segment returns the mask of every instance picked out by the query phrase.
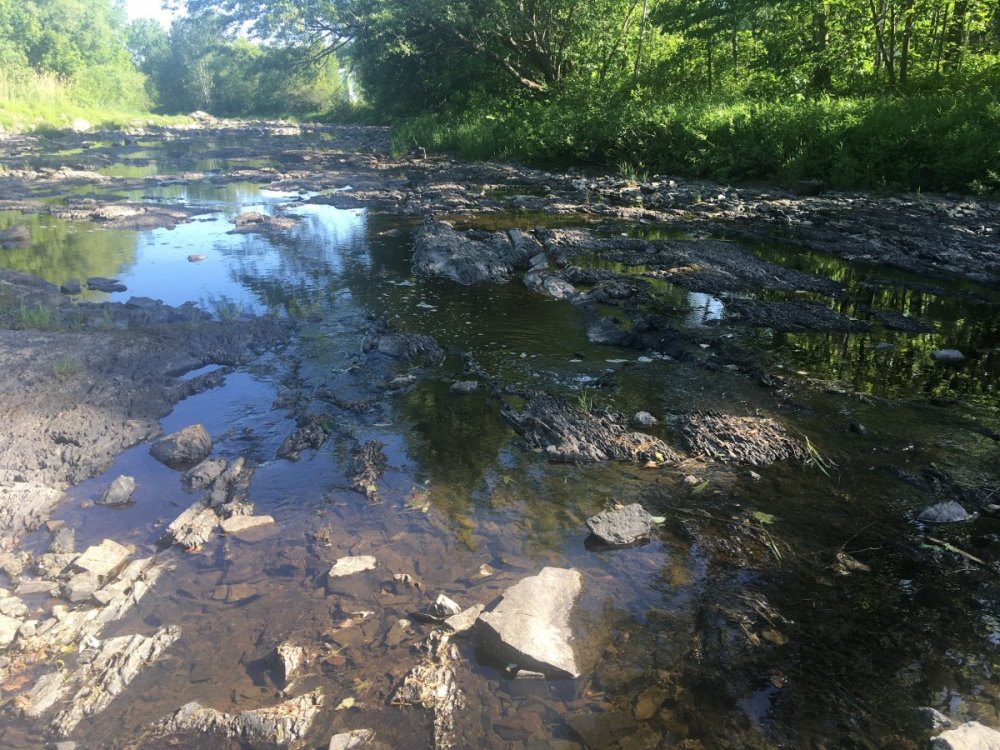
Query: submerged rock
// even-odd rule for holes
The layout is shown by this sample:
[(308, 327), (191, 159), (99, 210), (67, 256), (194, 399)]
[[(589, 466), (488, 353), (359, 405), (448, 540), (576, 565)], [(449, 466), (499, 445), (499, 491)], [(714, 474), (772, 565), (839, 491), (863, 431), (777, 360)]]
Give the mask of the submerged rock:
[(60, 736), (68, 736), (83, 718), (94, 715), (104, 710), (144, 668), (157, 659), (163, 651), (180, 637), (180, 628), (173, 626), (165, 626), (149, 637), (140, 635), (124, 636), (109, 639), (103, 642), (92, 659), (82, 667), (76, 677), (81, 687), (70, 702), (70, 706), (58, 715), (51, 725)]
[(0, 248), (8, 249), (23, 246), (30, 243), (30, 232), (27, 226), (22, 224), (12, 226), (8, 229), (0, 231)]
[(498, 604), (491, 610), (480, 615), (477, 624), (477, 634), (483, 649), (499, 663), (514, 663), (520, 668), (536, 671), (555, 678), (578, 678), (579, 672), (571, 642), (573, 638), (569, 622), (570, 613), (582, 587), (582, 576), (577, 570), (546, 567), (537, 575), (522, 580), (504, 592)]
[(612, 546), (625, 546), (648, 540), (652, 534), (653, 526), (652, 516), (637, 502), (626, 506), (601, 512), (587, 519), (587, 525), (595, 538), (606, 544)]
[(129, 503), (136, 487), (136, 483), (133, 477), (122, 475), (113, 481), (105, 490), (97, 501), (97, 504), (112, 506), (123, 505)]
[(479, 388), (479, 382), (474, 380), (469, 381), (454, 381), (450, 387), (451, 393), (464, 394), (470, 394), (476, 392)]
[(63, 294), (70, 295), (78, 295), (82, 293), (82, 285), (80, 279), (72, 279), (67, 281), (60, 286), (60, 290)]
[(934, 361), (941, 362), (956, 362), (964, 360), (965, 356), (961, 351), (953, 349), (939, 349), (931, 353), (931, 356)]
[(458, 689), (453, 664), (458, 657), (457, 649), (450, 641), (450, 635), (441, 630), (432, 630), (419, 646), (424, 655), (420, 662), (409, 671), (393, 692), (390, 703), (399, 706), (419, 706), (433, 710), (434, 718), (434, 750), (446, 750), (453, 745), (452, 737), (454, 730), (454, 715), (460, 704), (462, 694)]
[(302, 696), (290, 699), (271, 707), (249, 710), (233, 715), (204, 707), (196, 702), (185, 704), (171, 716), (153, 727), (151, 733), (159, 736), (175, 734), (213, 734), (236, 738), (249, 742), (265, 742), (281, 745), (297, 744), (309, 731), (324, 702), (322, 692), (316, 690)]
[(1000, 750), (1000, 732), (975, 721), (965, 723), (954, 729), (945, 731), (937, 737), (933, 739), (931, 745), (934, 750)]
[(328, 574), (331, 578), (336, 578), (348, 576), (367, 571), (374, 570), (377, 566), (377, 559), (373, 556), (365, 555), (367, 556), (356, 556), (340, 558), (334, 564)]
[(781, 460), (792, 459), (804, 461), (810, 457), (804, 444), (792, 436), (779, 424), (772, 419), (759, 417), (740, 417), (713, 412), (704, 412), (685, 416), (681, 420), (681, 437), (689, 451), (697, 455), (729, 463), (743, 463), (758, 466), (764, 466)]
[(385, 471), (387, 464), (387, 459), (384, 452), (384, 444), (378, 441), (372, 440), (359, 447), (355, 452), (349, 468), (349, 473), (352, 488), (364, 495), (369, 501), (376, 502), (378, 498), (378, 481)]
[(181, 469), (192, 467), (207, 458), (213, 447), (212, 439), (202, 424), (195, 424), (161, 438), (151, 446), (150, 453), (162, 463), (172, 468)]
[(946, 501), (931, 506), (923, 510), (918, 517), (919, 522), (939, 524), (958, 523), (974, 520), (975, 516), (966, 511), (965, 507), (954, 501)]
[(269, 515), (261, 515), (257, 516), (245, 515), (238, 515), (223, 520), (220, 525), (223, 533), (231, 535), (235, 535), (250, 530), (255, 529), (274, 524), (274, 518)]
[(488, 282), (497, 283), (507, 281), (515, 270), (527, 268), (531, 258), (537, 255), (543, 248), (532, 236), (516, 230), (507, 233), (497, 232), (490, 234), (471, 232), (458, 232), (447, 222), (433, 222), (424, 225), (418, 233), (415, 242), (412, 262), (415, 273), (428, 276), (442, 276), (464, 285)]

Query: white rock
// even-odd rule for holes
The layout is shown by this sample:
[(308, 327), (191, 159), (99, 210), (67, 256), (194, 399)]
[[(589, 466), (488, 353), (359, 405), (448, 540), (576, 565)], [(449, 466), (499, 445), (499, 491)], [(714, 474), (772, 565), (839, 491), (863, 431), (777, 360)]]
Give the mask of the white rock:
[(14, 618), (4, 615), (0, 615), (0, 649), (6, 649), (13, 641), (16, 636), (21, 625), (20, 621)]
[(343, 577), (374, 569), (378, 566), (375, 556), (361, 556), (345, 557), (337, 560), (329, 572), (329, 576), (333, 578)]
[(91, 546), (73, 561), (73, 566), (83, 572), (89, 572), (99, 577), (104, 577), (122, 565), (131, 553), (127, 548), (109, 539), (105, 539), (98, 545)]
[(234, 534), (272, 524), (274, 523), (274, 519), (269, 515), (259, 515), (257, 516), (234, 516), (222, 521), (221, 526), (222, 531), (227, 534)]
[(369, 746), (375, 735), (375, 731), (368, 729), (359, 729), (338, 734), (332, 737), (327, 750), (358, 750)]
[(977, 722), (966, 722), (955, 729), (944, 732), (932, 741), (932, 750), (1000, 750), (1000, 732)]
[(577, 570), (546, 567), (538, 575), (523, 579), (505, 592), (496, 607), (480, 616), (478, 622), (482, 631), (484, 644), (494, 657), (503, 662), (512, 662), (523, 668), (541, 672), (551, 677), (578, 677), (579, 672), (571, 643), (572, 637), (569, 620), (570, 611), (582, 587), (582, 576)]

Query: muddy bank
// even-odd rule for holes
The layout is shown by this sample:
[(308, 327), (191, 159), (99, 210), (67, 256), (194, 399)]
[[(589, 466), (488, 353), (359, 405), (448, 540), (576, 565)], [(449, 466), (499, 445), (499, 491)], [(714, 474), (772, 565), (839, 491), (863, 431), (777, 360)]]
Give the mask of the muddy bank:
[[(236, 367), (288, 340), (289, 324), (272, 319), (218, 321), (196, 307), (173, 308), (151, 300), (134, 299), (126, 303), (75, 304), (51, 285), (25, 275), (2, 272), (0, 291), (5, 323), (20, 327), (1, 330), (3, 383), (0, 402), (7, 421), (0, 447), (0, 479), (7, 492), (19, 493), (21, 487), (63, 489), (100, 473), (124, 450), (159, 434), (159, 421), (176, 402), (192, 394), (219, 385), (225, 370), (182, 381), (180, 376), (210, 364), (226, 368)], [(15, 525), (2, 530), (6, 539), (22, 530)]]

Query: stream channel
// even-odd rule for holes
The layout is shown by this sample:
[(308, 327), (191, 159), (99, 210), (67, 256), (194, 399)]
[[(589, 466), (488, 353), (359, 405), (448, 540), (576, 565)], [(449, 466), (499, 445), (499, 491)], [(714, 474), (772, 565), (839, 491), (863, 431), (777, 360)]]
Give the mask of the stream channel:
[[(41, 212), (0, 211), (0, 230), (26, 224), (31, 238), (22, 248), (0, 250), (0, 265), (60, 284), (71, 278), (115, 277), (125, 292), (83, 292), (82, 300), (122, 302), (139, 295), (177, 306), (189, 301), (221, 320), (270, 315), (295, 321), (288, 343), (225, 375), (224, 384), (181, 400), (160, 423), (164, 433), (202, 422), (214, 440), (214, 455), (256, 464), (248, 497), (276, 523), (243, 534), (216, 537), (194, 551), (166, 550), (172, 568), (107, 636), (179, 625), (182, 635), (100, 714), (84, 719), (71, 736), (79, 748), (163, 747), (162, 740), (142, 740), (145, 729), (191, 700), (233, 715), (321, 687), (326, 702), (302, 746), (322, 749), (335, 733), (366, 727), (388, 748), (434, 747), (434, 712), (390, 703), (394, 688), (419, 659), (417, 648), (431, 627), (411, 617), (443, 593), (465, 607), (490, 603), (516, 582), (549, 566), (580, 570), (584, 586), (572, 614), (579, 679), (517, 679), (461, 638), (455, 678), (462, 697), (445, 745), (474, 748), (924, 748), (933, 731), (919, 707), (933, 707), (953, 719), (1000, 726), (1000, 476), (997, 470), (1000, 292), (970, 282), (926, 277), (775, 243), (746, 243), (754, 258), (841, 285), (838, 296), (810, 290), (699, 290), (651, 277), (642, 308), (673, 334), (671, 347), (602, 344), (601, 321), (610, 316), (627, 328), (636, 318), (612, 299), (581, 304), (540, 294), (515, 277), (506, 283), (470, 285), (415, 274), (410, 263), (421, 217), (331, 200), (351, 185), (316, 190), (250, 181), (185, 180), (135, 187), (136, 181), (195, 170), (218, 176), (237, 166), (261, 170), (275, 163), (264, 156), (233, 162), (199, 154), (248, 147), (250, 136), (183, 147), (151, 137), (98, 172), (130, 184), (87, 185), (86, 196), (185, 208), (192, 218), (172, 228), (121, 230)], [(809, 458), (753, 467), (685, 453), (680, 461), (559, 463), (523, 447), (486, 383), (467, 395), (450, 389), (463, 375), (463, 352), (506, 391), (560, 394), (581, 408), (653, 414), (659, 423), (642, 431), (681, 449), (679, 417), (706, 411), (773, 419), (808, 446)], [(51, 517), (74, 528), (79, 551), (108, 537), (150, 554), (169, 522), (194, 501), (176, 472), (155, 461), (146, 442), (122, 452), (106, 472), (71, 487)], [(450, 215), (456, 229), (573, 228), (601, 237), (685, 241), (690, 231), (606, 217), (531, 213), (510, 205), (531, 188), (518, 184), (491, 194), (500, 210)], [(791, 300), (815, 301), (867, 330), (787, 330), (735, 321), (730, 306)], [(587, 545), (586, 518), (615, 504), (638, 503), (663, 520), (648, 543), (616, 550)], [(362, 347), (376, 320), (397, 331), (432, 335), (447, 353), (440, 366), (395, 362), (371, 371)], [(328, 439), (291, 460), (275, 456), (316, 392), (326, 386), (354, 407), (324, 411)], [(382, 442), (388, 465), (373, 502), (352, 489), (347, 471), (355, 445)], [(37, 748), (54, 741), (45, 722), (22, 719), (8, 709), (0, 726), (0, 747)], [(313, 657), (286, 692), (267, 668), (267, 656), (284, 641), (304, 645)], [(330, 585), (329, 566), (346, 555), (373, 555), (379, 568), (344, 585)], [(955, 499), (978, 516), (967, 523), (932, 526), (917, 519), (926, 506)], [(282, 231), (232, 234), (234, 217), (249, 210), (295, 220)], [(576, 267), (638, 278), (648, 269), (592, 252), (575, 256)], [(92, 504), (109, 483), (123, 473), (136, 479), (135, 502), (119, 509)], [(171, 739), (171, 748), (271, 747), (270, 743), (196, 735)], [(98, 141), (73, 154), (37, 154), (38, 164), (83, 163)], [(44, 527), (23, 537), (22, 549), (41, 554), (50, 539)], [(920, 322), (914, 332), (879, 325), (881, 311)], [(934, 361), (938, 349), (962, 349), (961, 362)]]

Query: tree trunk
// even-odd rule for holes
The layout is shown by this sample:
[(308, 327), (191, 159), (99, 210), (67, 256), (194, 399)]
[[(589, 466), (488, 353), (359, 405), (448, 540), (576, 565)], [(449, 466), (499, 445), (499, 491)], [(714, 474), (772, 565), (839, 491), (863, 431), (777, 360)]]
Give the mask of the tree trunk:
[(900, 56), (899, 75), (899, 83), (901, 87), (906, 87), (908, 79), (910, 52), (910, 45), (912, 37), (914, 22), (914, 14), (912, 3), (908, 2), (904, 8), (904, 25)]
[(822, 92), (828, 92), (832, 85), (832, 76), (829, 66), (826, 61), (826, 54), (829, 43), (829, 33), (827, 9), (825, 3), (821, 3), (814, 12), (813, 19), (813, 51), (815, 63), (813, 69), (812, 82), (814, 88)]
[(710, 37), (706, 43), (707, 84), (708, 93), (711, 94), (713, 90), (713, 41)]
[(641, 20), (637, 51), (636, 56), (633, 77), (633, 85), (637, 84), (640, 68), (647, 22), (648, 0), (643, 0)]

